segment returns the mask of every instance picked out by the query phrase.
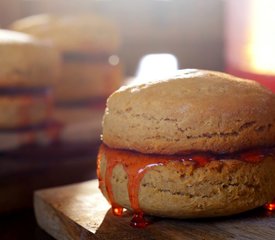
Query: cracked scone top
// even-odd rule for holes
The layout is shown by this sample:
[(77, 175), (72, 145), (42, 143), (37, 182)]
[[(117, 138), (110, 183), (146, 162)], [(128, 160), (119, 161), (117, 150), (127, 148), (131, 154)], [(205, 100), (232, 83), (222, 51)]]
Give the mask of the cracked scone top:
[(177, 154), (192, 151), (208, 151), (220, 153), (231, 152), (258, 147), (271, 146), (275, 144), (275, 94), (253, 81), (241, 79), (227, 74), (211, 71), (191, 69), (186, 69), (178, 72), (174, 77), (137, 85), (122, 87), (109, 97), (103, 121), (103, 142), (111, 148), (135, 150), (144, 153), (171, 154)]

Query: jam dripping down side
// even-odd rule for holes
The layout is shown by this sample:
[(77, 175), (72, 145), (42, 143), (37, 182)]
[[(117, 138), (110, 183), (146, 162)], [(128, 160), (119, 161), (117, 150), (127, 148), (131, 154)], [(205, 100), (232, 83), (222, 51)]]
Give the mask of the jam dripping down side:
[[(111, 204), (114, 215), (121, 216), (123, 212), (123, 207), (116, 203), (112, 189), (112, 182), (111, 184), (113, 170), (117, 165), (121, 164), (126, 172), (128, 179), (128, 191), (130, 203), (134, 213), (133, 218), (131, 222), (131, 226), (139, 228), (145, 227), (150, 223), (145, 220), (144, 216), (139, 204), (139, 190), (140, 184), (147, 170), (153, 167), (167, 165), (169, 162), (174, 161), (185, 163), (187, 162), (197, 167), (203, 167), (212, 160), (227, 159), (236, 159), (253, 164), (258, 163), (264, 159), (264, 157), (271, 154), (274, 155), (274, 148), (271, 153), (269, 150), (267, 153), (263, 150), (258, 150), (248, 151), (232, 155), (215, 155), (208, 153), (197, 153), (182, 155), (155, 155), (141, 154), (141, 153), (124, 150), (118, 150), (112, 149), (103, 144), (102, 144), (99, 152), (97, 166), (98, 166), (97, 173), (99, 181), (99, 187), (101, 190), (105, 187), (108, 197), (110, 205)], [(101, 160), (105, 157), (106, 161), (106, 166), (105, 177), (103, 178), (100, 173), (100, 168)]]
[[(109, 201), (112, 206), (115, 215), (119, 215), (117, 213), (121, 207), (115, 201), (111, 183), (113, 170), (117, 165), (121, 164), (126, 172), (128, 179), (128, 190), (131, 207), (135, 213), (140, 213), (141, 211), (139, 205), (138, 198), (139, 186), (142, 179), (146, 171), (149, 167), (166, 164), (170, 161), (166, 158), (162, 158), (157, 156), (153, 157), (152, 156), (135, 153), (128, 151), (122, 151), (111, 149), (104, 145), (101, 145), (99, 153), (97, 167), (98, 165), (97, 173), (99, 181), (99, 187), (101, 190), (105, 187), (108, 197)], [(103, 178), (100, 173), (100, 165), (101, 159), (105, 156), (106, 161), (106, 165), (105, 178)]]
[[(175, 160), (175, 157), (154, 156), (135, 153), (128, 151), (122, 151), (111, 149), (104, 145), (101, 145), (98, 157), (97, 169), (97, 173), (99, 181), (99, 187), (101, 190), (105, 188), (108, 196), (108, 200), (112, 207), (113, 214), (117, 216), (121, 216), (123, 212), (123, 208), (115, 201), (111, 183), (113, 170), (117, 165), (121, 164), (126, 172), (128, 179), (128, 190), (130, 203), (132, 208), (134, 212), (134, 216), (131, 222), (131, 226), (139, 228), (146, 227), (149, 223), (144, 217), (139, 205), (138, 197), (140, 183), (144, 175), (148, 169), (154, 166), (166, 165), (170, 161)], [(106, 160), (106, 166), (105, 177), (103, 178), (100, 173), (100, 163), (104, 156)]]

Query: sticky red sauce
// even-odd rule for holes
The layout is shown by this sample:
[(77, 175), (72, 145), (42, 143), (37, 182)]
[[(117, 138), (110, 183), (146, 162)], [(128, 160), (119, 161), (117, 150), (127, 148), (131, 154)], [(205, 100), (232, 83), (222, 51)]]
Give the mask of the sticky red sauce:
[(137, 212), (139, 213), (134, 213), (133, 217), (130, 223), (131, 226), (137, 228), (144, 228), (150, 224), (150, 222), (145, 219), (144, 216), (143, 212)]
[(244, 161), (247, 162), (253, 163), (257, 163), (261, 162), (261, 161), (265, 156), (264, 152), (263, 152), (260, 150), (251, 150), (253, 151), (249, 151), (242, 153), (241, 153), (239, 158)]
[(116, 216), (122, 216), (123, 212), (123, 208), (121, 207), (114, 207), (113, 205), (112, 210), (113, 214)]
[[(113, 169), (118, 165), (122, 165), (127, 175), (128, 181), (128, 193), (131, 207), (134, 213), (133, 218), (131, 222), (131, 226), (139, 228), (145, 227), (150, 223), (143, 217), (143, 212), (139, 204), (139, 192), (140, 184), (145, 174), (150, 168), (158, 166), (166, 165), (170, 162), (180, 162), (184, 164), (190, 164), (196, 167), (203, 167), (211, 161), (222, 159), (238, 159), (253, 164), (261, 162), (267, 155), (274, 154), (274, 149), (271, 151), (261, 150), (247, 151), (242, 153), (227, 155), (216, 155), (209, 153), (201, 153), (195, 152), (191, 154), (179, 155), (155, 155), (143, 154), (136, 152), (124, 150), (120, 150), (112, 149), (103, 144), (102, 144), (99, 151), (97, 166), (98, 166), (97, 173), (99, 181), (99, 187), (101, 190), (105, 188), (108, 196), (108, 200), (112, 207), (114, 215), (121, 216), (124, 208), (118, 204), (115, 200), (111, 182), (112, 180)], [(106, 166), (105, 177), (103, 178), (100, 173), (100, 164), (104, 154), (106, 161)]]

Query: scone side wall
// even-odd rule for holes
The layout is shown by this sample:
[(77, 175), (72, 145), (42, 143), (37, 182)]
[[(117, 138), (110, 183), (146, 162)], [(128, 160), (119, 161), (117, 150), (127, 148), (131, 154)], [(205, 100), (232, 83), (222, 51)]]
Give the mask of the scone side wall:
[[(226, 159), (222, 161), (212, 161), (203, 167), (195, 168), (192, 165), (186, 166), (180, 162), (168, 164), (164, 166), (156, 166), (149, 169), (145, 174), (139, 186), (139, 202), (141, 210), (148, 214), (158, 216), (181, 218), (225, 216), (242, 212), (261, 206), (274, 198), (275, 186), (275, 176), (273, 170), (275, 166), (275, 159), (268, 157), (258, 164), (248, 163), (242, 161), (231, 159)], [(131, 210), (131, 206), (127, 187), (128, 181), (128, 176), (121, 164), (114, 167), (111, 178), (112, 189), (116, 203), (126, 208)], [(105, 174), (107, 161), (104, 155), (100, 163), (100, 175), (105, 179)], [(105, 187), (101, 189), (104, 195), (108, 199)]]
[(114, 148), (135, 150), (142, 153), (175, 154), (193, 150), (200, 151), (208, 151), (220, 153), (233, 152), (257, 147), (274, 146), (275, 142), (275, 95), (255, 82), (241, 79), (222, 73), (200, 70), (193, 70), (193, 72), (183, 71), (173, 78), (162, 81), (134, 86), (124, 87), (112, 94), (108, 100), (103, 122), (103, 142), (110, 147)]

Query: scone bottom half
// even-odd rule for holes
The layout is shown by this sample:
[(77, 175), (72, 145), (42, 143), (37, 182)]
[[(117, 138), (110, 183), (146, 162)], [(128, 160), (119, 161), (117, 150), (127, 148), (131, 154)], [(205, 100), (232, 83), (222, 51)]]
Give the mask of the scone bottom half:
[(144, 214), (163, 217), (184, 218), (210, 217), (231, 215), (246, 211), (263, 205), (272, 201), (275, 196), (275, 177), (274, 173), (275, 161), (275, 148), (262, 149), (247, 151), (236, 154), (224, 155), (219, 156), (207, 153), (195, 153), (184, 155), (173, 156), (165, 155), (151, 155), (125, 150), (119, 150), (110, 148), (102, 143), (98, 157), (98, 167), (97, 171), (99, 182), (99, 186), (103, 194), (112, 206), (114, 214), (118, 215), (122, 214), (122, 209), (125, 208), (135, 213), (136, 217)]
[(236, 214), (265, 205), (268, 210), (274, 210), (274, 204), (271, 203), (275, 196), (275, 113), (274, 109), (275, 99), (274, 94), (253, 81), (239, 79), (226, 74), (201, 70), (183, 70), (175, 77), (146, 84), (124, 87), (112, 94), (108, 100), (103, 122), (103, 143), (99, 151), (97, 172), (99, 180), (99, 186), (103, 194), (112, 206), (114, 215), (122, 215), (124, 207), (135, 214), (130, 224), (135, 227), (144, 227), (148, 224), (143, 215), (178, 218), (194, 218), (224, 216)]

